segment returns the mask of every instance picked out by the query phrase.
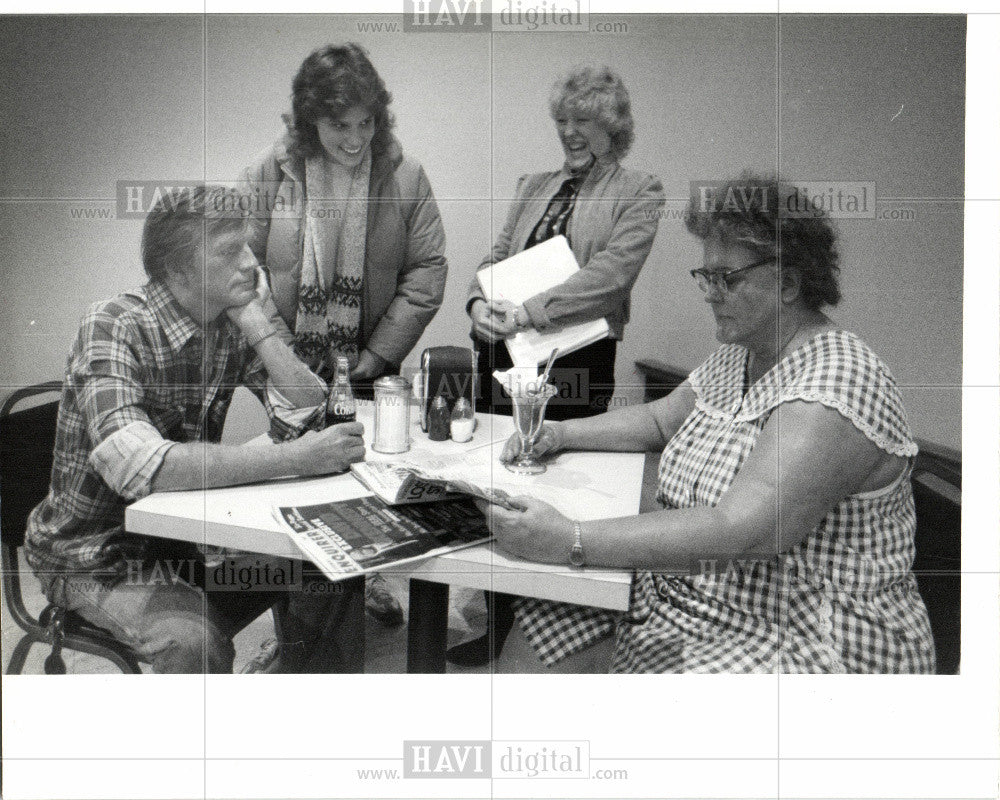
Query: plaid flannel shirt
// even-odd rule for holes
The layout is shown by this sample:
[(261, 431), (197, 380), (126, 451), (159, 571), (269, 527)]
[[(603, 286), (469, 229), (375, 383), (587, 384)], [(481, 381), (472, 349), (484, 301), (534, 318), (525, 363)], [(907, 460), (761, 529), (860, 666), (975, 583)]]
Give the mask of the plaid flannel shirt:
[(271, 436), (278, 441), (296, 437), (323, 408), (296, 409), (268, 382), (264, 364), (225, 315), (215, 324), (204, 328), (195, 323), (163, 285), (153, 282), (91, 307), (83, 320), (67, 362), (58, 419), (51, 484), (48, 496), (30, 515), (26, 535), (26, 557), (47, 592), (53, 578), (69, 572), (90, 574), (104, 581), (113, 581), (125, 573), (128, 559), (141, 558), (146, 548), (146, 538), (123, 531), (125, 505), (150, 493), (152, 480), (173, 443), (198, 441), (219, 442), (235, 387), (245, 385), (263, 402), (271, 422)]

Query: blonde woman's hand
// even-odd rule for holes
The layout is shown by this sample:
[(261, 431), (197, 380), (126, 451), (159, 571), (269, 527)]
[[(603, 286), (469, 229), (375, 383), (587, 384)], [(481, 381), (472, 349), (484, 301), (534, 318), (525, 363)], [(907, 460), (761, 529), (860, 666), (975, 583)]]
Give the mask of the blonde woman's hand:
[(470, 315), (473, 325), (473, 330), (477, 338), (491, 343), (495, 343), (512, 335), (518, 331), (516, 323), (512, 322), (508, 313), (509, 303), (500, 302), (483, 299), (477, 299), (470, 309)]

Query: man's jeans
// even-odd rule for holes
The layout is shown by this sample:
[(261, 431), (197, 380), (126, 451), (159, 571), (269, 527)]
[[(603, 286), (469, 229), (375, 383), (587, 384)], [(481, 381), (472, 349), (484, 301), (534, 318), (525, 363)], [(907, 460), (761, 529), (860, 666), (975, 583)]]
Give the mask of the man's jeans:
[(331, 583), (310, 564), (250, 553), (229, 554), (221, 569), (205, 562), (193, 545), (155, 540), (154, 551), (140, 563), (132, 564), (125, 578), (109, 586), (88, 575), (61, 575), (48, 582), (48, 598), (111, 633), (132, 648), (159, 673), (232, 673), (234, 657), (233, 636), (268, 608), (273, 607), (280, 652), (279, 671), (297, 673), (363, 672), (364, 582), (359, 578)]

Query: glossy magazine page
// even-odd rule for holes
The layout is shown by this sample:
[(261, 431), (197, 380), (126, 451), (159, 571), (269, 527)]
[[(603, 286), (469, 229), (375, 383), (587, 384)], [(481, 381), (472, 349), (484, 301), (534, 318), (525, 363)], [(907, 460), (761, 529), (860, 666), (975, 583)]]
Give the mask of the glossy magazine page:
[(284, 523), (293, 540), (305, 556), (334, 581), (390, 565), (398, 565), (487, 541), (490, 537), (485, 518), (469, 498), (391, 508), (377, 497), (369, 496), (314, 505), (275, 507), (275, 516)]

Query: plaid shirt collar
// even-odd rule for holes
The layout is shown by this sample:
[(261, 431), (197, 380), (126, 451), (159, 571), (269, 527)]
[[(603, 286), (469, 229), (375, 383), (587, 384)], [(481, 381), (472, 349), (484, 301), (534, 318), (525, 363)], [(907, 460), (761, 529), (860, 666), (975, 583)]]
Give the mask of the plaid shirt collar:
[[(164, 332), (171, 350), (176, 353), (180, 353), (190, 340), (197, 336), (204, 336), (210, 326), (200, 326), (180, 304), (170, 290), (159, 281), (151, 280), (144, 286), (147, 304)], [(217, 322), (222, 335), (227, 335), (234, 340), (238, 340), (239, 332), (235, 325), (223, 314)]]

